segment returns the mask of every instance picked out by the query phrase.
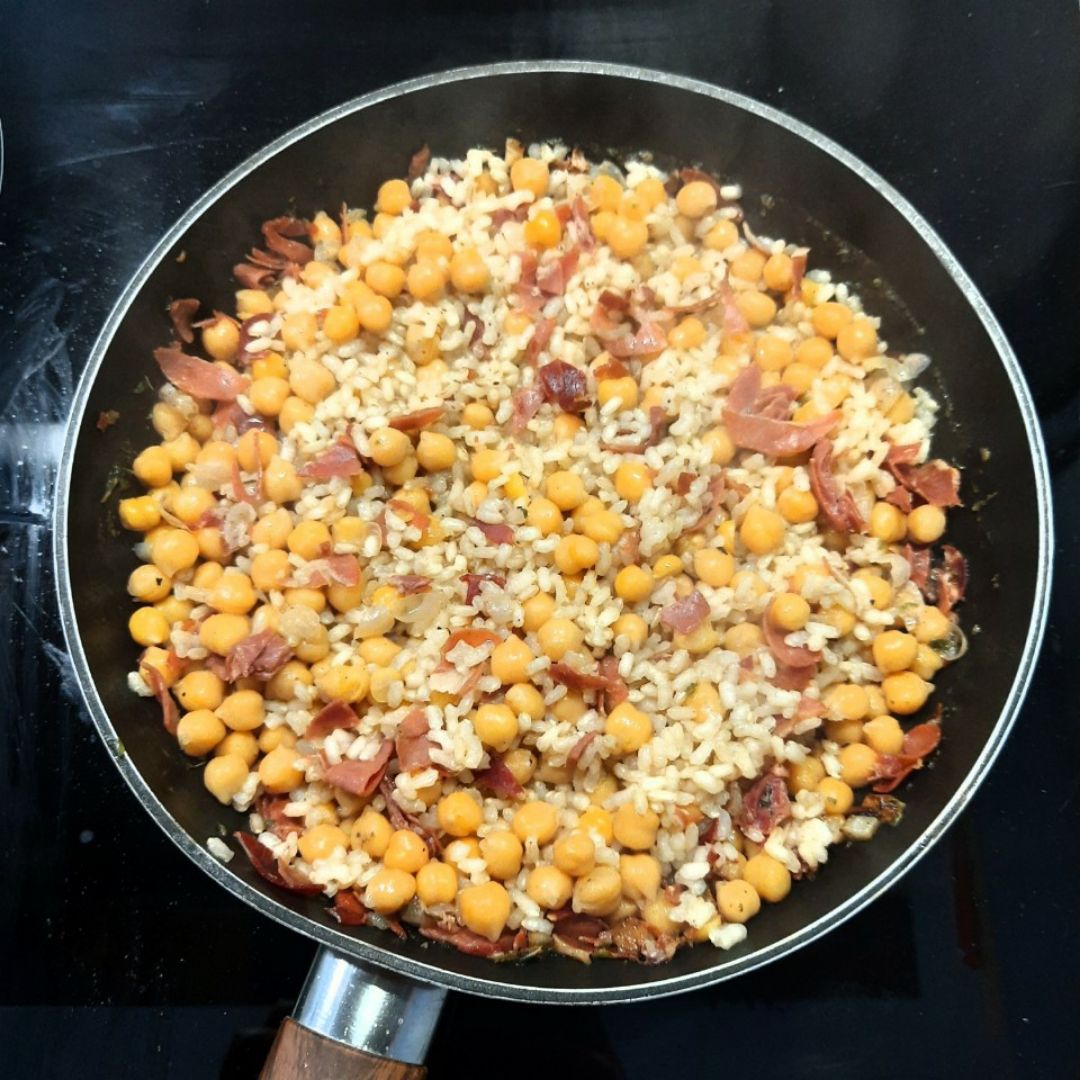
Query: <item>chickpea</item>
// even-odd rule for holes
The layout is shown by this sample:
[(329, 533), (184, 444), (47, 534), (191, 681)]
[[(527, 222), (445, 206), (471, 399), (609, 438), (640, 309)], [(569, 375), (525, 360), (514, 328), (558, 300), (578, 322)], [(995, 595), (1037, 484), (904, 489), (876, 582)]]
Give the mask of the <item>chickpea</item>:
[(755, 248), (750, 247), (732, 259), (729, 265), (729, 276), (752, 285), (761, 279), (766, 261), (766, 256)]
[(892, 587), (876, 572), (869, 568), (863, 568), (852, 575), (853, 580), (861, 581), (866, 587), (869, 593), (871, 602), (876, 610), (886, 610), (892, 602), (894, 594)]
[(617, 494), (631, 503), (636, 503), (652, 486), (652, 473), (641, 461), (623, 461), (615, 472), (614, 483)]
[(868, 713), (868, 696), (864, 687), (854, 684), (837, 684), (827, 689), (823, 697), (823, 701), (831, 716), (837, 719), (848, 720), (862, 720)]
[(724, 648), (742, 657), (746, 657), (763, 645), (763, 635), (760, 627), (754, 623), (744, 622), (730, 627), (725, 631), (722, 640)]
[(445, 288), (447, 281), (447, 276), (442, 267), (432, 261), (422, 260), (414, 263), (408, 268), (406, 280), (409, 293), (416, 299), (422, 301), (432, 301), (439, 297)]
[(695, 180), (686, 184), (677, 192), (675, 201), (678, 212), (686, 217), (696, 220), (705, 216), (715, 210), (717, 205), (717, 195), (715, 189), (710, 183), (700, 180)]
[(773, 334), (765, 334), (758, 338), (754, 349), (753, 360), (765, 372), (781, 372), (793, 362), (793, 351), (789, 342)]
[(768, 617), (774, 626), (788, 633), (801, 630), (809, 620), (811, 612), (809, 604), (799, 594), (788, 592), (777, 594), (768, 610)]
[(212, 710), (217, 708), (224, 699), (225, 685), (221, 678), (209, 670), (196, 670), (188, 673), (175, 685), (174, 692), (182, 708), (186, 710)]
[(504, 684), (525, 683), (529, 677), (528, 669), (535, 658), (531, 649), (521, 638), (511, 635), (494, 647), (491, 657), (491, 673)]
[(218, 612), (243, 615), (248, 613), (256, 604), (256, 598), (251, 579), (240, 571), (231, 569), (227, 572), (223, 573), (209, 593), (208, 604)]
[(128, 621), (128, 629), (133, 640), (138, 644), (145, 646), (164, 644), (169, 639), (170, 628), (168, 622), (162, 613), (153, 607), (142, 607), (133, 612)]
[(569, 576), (593, 567), (599, 559), (599, 549), (595, 541), (588, 537), (575, 534), (571, 534), (561, 539), (554, 553), (554, 561), (560, 572)]
[(926, 544), (935, 543), (944, 533), (946, 525), (946, 516), (943, 509), (929, 504), (914, 508), (907, 516), (907, 530), (910, 537), (915, 543)]
[(916, 657), (911, 666), (912, 673), (927, 681), (932, 680), (939, 670), (944, 666), (944, 662), (940, 655), (929, 645), (920, 643), (917, 648)]
[(523, 602), (523, 627), (527, 632), (535, 633), (551, 619), (554, 613), (556, 606), (554, 598), (547, 594), (537, 593)]
[(486, 746), (500, 752), (509, 748), (518, 736), (518, 724), (516, 716), (507, 705), (499, 703), (488, 703), (478, 707), (472, 717), (473, 725), (477, 735)]
[(118, 510), (121, 522), (124, 527), (133, 531), (148, 532), (158, 526), (161, 520), (161, 513), (157, 502), (149, 495), (120, 500)]
[(549, 181), (549, 169), (547, 164), (541, 160), (528, 157), (521, 157), (511, 165), (510, 172), (511, 187), (513, 191), (528, 191), (532, 193), (535, 199), (539, 199), (547, 192)]
[(878, 754), (872, 747), (864, 743), (853, 742), (841, 748), (837, 755), (841, 768), (841, 779), (852, 788), (864, 787), (871, 779), (878, 761)]
[(819, 613), (818, 620), (835, 628), (841, 638), (850, 635), (856, 623), (854, 614), (836, 605)]
[(385, 816), (377, 811), (367, 807), (352, 826), (350, 842), (353, 849), (362, 850), (376, 859), (382, 859), (388, 847), (393, 833), (393, 828)]
[(225, 736), (225, 727), (213, 712), (205, 708), (185, 713), (177, 723), (177, 739), (181, 750), (190, 756), (201, 757), (211, 752)]
[(631, 565), (621, 569), (616, 576), (614, 585), (616, 594), (619, 598), (629, 603), (638, 603), (647, 599), (651, 594), (655, 585), (652, 573), (648, 568)]
[(901, 715), (910, 715), (918, 711), (926, 702), (932, 687), (918, 675), (910, 671), (886, 675), (882, 685), (889, 713)]
[(262, 726), (265, 714), (263, 698), (258, 691), (251, 689), (241, 689), (227, 695), (215, 712), (229, 729), (239, 731), (249, 731)]
[(456, 869), (446, 863), (438, 861), (429, 861), (416, 873), (416, 889), (419, 900), (426, 907), (451, 903), (455, 900), (458, 890), (458, 881)]
[(300, 497), (303, 489), (303, 484), (293, 465), (279, 457), (274, 457), (265, 468), (263, 476), (263, 490), (270, 501), (280, 504), (294, 501)]
[(415, 833), (408, 829), (398, 829), (393, 832), (383, 856), (384, 865), (389, 868), (403, 870), (409, 873), (414, 873), (429, 860), (429, 851), (425, 842)]
[(802, 524), (810, 522), (816, 518), (819, 509), (817, 501), (812, 493), (801, 491), (793, 487), (788, 487), (777, 497), (777, 508), (784, 519), (791, 524)]
[(867, 744), (878, 753), (885, 754), (900, 754), (903, 745), (904, 733), (899, 723), (894, 717), (887, 715), (882, 715), (866, 722), (863, 726), (864, 736)]
[(527, 523), (537, 529), (545, 536), (561, 532), (563, 521), (562, 515), (558, 507), (549, 498), (537, 497), (530, 502), (526, 517)]
[(475, 832), (483, 820), (482, 810), (477, 798), (465, 791), (460, 790), (451, 793), (440, 800), (436, 809), (437, 820), (440, 828), (453, 837), (465, 837)]
[(623, 533), (624, 527), (620, 516), (614, 512), (606, 509), (600, 509), (584, 517), (581, 529), (587, 539), (595, 543), (614, 544)]
[(373, 295), (359, 302), (356, 308), (358, 324), (366, 331), (376, 334), (384, 334), (390, 327), (392, 320), (393, 310), (390, 300), (381, 295)]
[(726, 428), (722, 426), (718, 426), (705, 433), (701, 439), (710, 452), (710, 459), (713, 464), (724, 465), (728, 464), (735, 458), (736, 448)]
[(750, 857), (743, 868), (743, 880), (753, 888), (760, 898), (768, 902), (778, 902), (787, 896), (791, 888), (791, 875), (785, 866), (777, 860), (767, 854), (759, 853)]
[[(291, 746), (279, 745), (266, 754), (259, 764), (258, 771), (260, 781), (267, 792), (282, 794), (286, 793), (303, 783), (304, 773), (299, 764), (300, 756)], [(342, 832), (342, 846), (347, 846)]]
[(735, 879), (718, 883), (716, 887), (717, 906), (723, 919), (731, 923), (745, 923), (759, 913), (761, 904), (761, 896), (753, 884), (746, 880)]
[(653, 565), (652, 570), (655, 578), (659, 580), (682, 572), (682, 560), (678, 556), (669, 554), (660, 557)]
[(607, 405), (610, 401), (617, 400), (619, 404), (618, 411), (632, 410), (637, 407), (639, 396), (638, 385), (631, 376), (601, 379), (598, 383), (598, 402), (601, 407)]
[(416, 892), (416, 881), (413, 875), (400, 869), (383, 867), (371, 878), (366, 887), (364, 895), (364, 904), (373, 911), (383, 915), (389, 915), (399, 910), (411, 901)]
[(503, 881), (515, 878), (520, 871), (524, 849), (522, 840), (510, 830), (504, 828), (493, 831), (479, 841), (480, 853), (485, 862), (487, 871), (492, 878)]
[(777, 308), (774, 301), (764, 293), (749, 290), (738, 293), (735, 301), (737, 309), (750, 326), (755, 329), (759, 329), (771, 323), (775, 317)]
[(418, 464), (428, 472), (434, 472), (443, 471), (452, 467), (456, 458), (456, 451), (453, 441), (445, 435), (424, 430), (420, 435), (416, 452)]
[[(266, 755), (281, 747), (291, 748), (296, 745), (297, 737), (288, 726), (280, 726), (276, 728), (262, 728), (256, 741), (258, 749)], [(249, 733), (236, 733), (240, 735)]]
[(167, 528), (156, 532), (150, 542), (150, 556), (153, 563), (162, 574), (171, 577), (193, 566), (199, 556), (198, 541), (189, 533), (183, 529)]
[(719, 220), (710, 228), (703, 241), (704, 248), (715, 251), (724, 251), (737, 243), (739, 239), (737, 227), (728, 219), (724, 218)]
[(871, 535), (886, 543), (895, 543), (904, 539), (907, 531), (907, 524), (905, 516), (899, 508), (890, 503), (883, 501), (877, 501), (871, 511), (869, 524)]
[(623, 803), (615, 812), (613, 820), (613, 832), (615, 840), (625, 848), (632, 850), (647, 850), (653, 846), (659, 826), (659, 816), (649, 809), (642, 813), (638, 813), (631, 803)]
[(481, 885), (466, 887), (459, 892), (457, 899), (459, 916), (465, 927), (475, 933), (494, 941), (500, 936), (510, 915), (511, 903), (509, 895), (504, 887), (493, 881)]
[(816, 791), (824, 798), (826, 814), (846, 814), (853, 804), (854, 794), (850, 785), (842, 780), (825, 776), (817, 783)]
[(249, 774), (248, 763), (236, 753), (213, 757), (207, 763), (203, 771), (204, 786), (222, 804), (227, 805), (243, 789)]
[(378, 212), (396, 216), (401, 214), (412, 204), (412, 196), (408, 184), (403, 179), (391, 179), (384, 182), (379, 188), (375, 205)]
[(172, 471), (181, 471), (188, 465), (194, 462), (199, 450), (199, 442), (189, 433), (185, 431), (176, 438), (163, 444), (163, 448), (167, 453)]
[(377, 430), (370, 436), (369, 447), (371, 458), (380, 466), (391, 467), (402, 463), (411, 450), (411, 442), (406, 434), (393, 428), (386, 427)]
[(462, 414), (462, 421), (465, 425), (474, 430), (481, 430), (492, 425), (494, 421), (494, 414), (488, 406), (479, 402), (471, 402), (464, 407)]
[(587, 832), (576, 830), (564, 835), (555, 842), (553, 852), (555, 866), (569, 876), (578, 877), (591, 871), (595, 863), (595, 844)]
[(577, 651), (584, 642), (584, 632), (568, 618), (551, 618), (537, 629), (537, 636), (541, 649), (546, 656), (556, 662), (563, 659), (567, 653)]
[(794, 284), (794, 269), (791, 257), (784, 253), (778, 253), (770, 256), (766, 261), (763, 268), (762, 276), (765, 286), (772, 291), (785, 293), (792, 289)]
[(345, 664), (331, 667), (315, 679), (320, 696), (327, 701), (340, 701), (350, 704), (360, 701), (367, 696), (371, 685), (371, 678), (366, 668), (358, 664)]
[(830, 341), (835, 340), (843, 328), (852, 321), (853, 314), (850, 308), (841, 303), (833, 301), (820, 304), (814, 308), (811, 319), (816, 334)]
[(577, 879), (573, 887), (572, 907), (575, 912), (602, 917), (612, 914), (618, 906), (622, 896), (622, 881), (618, 870), (610, 866), (602, 865), (596, 867), (586, 875)]
[(558, 828), (558, 813), (555, 807), (545, 802), (534, 800), (525, 803), (516, 810), (511, 823), (513, 831), (521, 841), (525, 841), (531, 837), (535, 839), (540, 846), (547, 844), (554, 838)]
[(132, 464), (132, 470), (137, 478), (146, 486), (155, 488), (164, 486), (172, 480), (173, 472), (173, 465), (168, 450), (163, 446), (148, 446), (135, 458)]
[(621, 259), (633, 259), (644, 250), (649, 238), (647, 225), (642, 221), (634, 220), (620, 215), (613, 218), (606, 230), (605, 240), (615, 256)]
[(612, 631), (616, 638), (626, 638), (630, 648), (639, 649), (644, 645), (649, 633), (648, 627), (644, 620), (639, 615), (628, 613), (619, 617), (612, 626)]
[(194, 606), (190, 600), (181, 600), (171, 595), (153, 605), (165, 618), (170, 626), (174, 626), (190, 617), (191, 612)]
[(936, 606), (925, 606), (919, 612), (914, 633), (916, 640), (920, 643), (929, 643), (947, 638), (951, 631), (952, 623)]
[(152, 426), (165, 442), (175, 439), (185, 431), (187, 426), (187, 419), (180, 410), (163, 402), (158, 402), (153, 407), (151, 415)]
[(814, 791), (825, 775), (825, 768), (821, 761), (814, 757), (806, 757), (801, 762), (790, 764), (787, 780), (788, 789), (793, 795), (803, 790)]
[(628, 754), (635, 753), (651, 740), (653, 733), (652, 723), (649, 717), (625, 700), (610, 711), (605, 722), (605, 734), (612, 739), (617, 753)]
[(596, 210), (606, 210), (614, 212), (618, 209), (623, 193), (619, 181), (613, 177), (602, 173), (596, 177), (590, 187), (588, 196), (591, 207)]
[(374, 293), (391, 300), (397, 298), (405, 287), (406, 277), (405, 271), (401, 267), (386, 261), (377, 261), (368, 266), (365, 272), (365, 282)]
[(526, 884), (526, 894), (544, 910), (557, 910), (569, 903), (573, 890), (573, 881), (565, 872), (554, 866), (543, 865), (533, 868), (529, 873)]
[(747, 511), (739, 528), (739, 536), (746, 548), (755, 555), (763, 555), (771, 553), (776, 550), (783, 544), (785, 535), (785, 521), (779, 514), (755, 504)]
[(579, 431), (583, 430), (583, 423), (581, 418), (567, 413), (562, 413), (555, 417), (553, 424), (553, 434), (557, 442), (565, 442), (573, 441)]
[(671, 348), (682, 350), (696, 348), (703, 344), (706, 338), (707, 334), (704, 324), (694, 316), (688, 316), (670, 330), (668, 334), (668, 343)]
[(895, 630), (887, 630), (877, 635), (873, 643), (872, 650), (875, 663), (883, 673), (888, 674), (905, 671), (914, 663), (918, 645), (916, 638), (910, 634)]
[(583, 482), (577, 475), (566, 471), (555, 471), (548, 476), (545, 485), (545, 492), (547, 496), (560, 510), (565, 511), (573, 510), (580, 506), (586, 499), (586, 494)]
[(877, 331), (872, 321), (865, 317), (857, 316), (841, 327), (836, 337), (836, 349), (844, 359), (855, 362), (863, 360), (877, 353), (878, 344)]

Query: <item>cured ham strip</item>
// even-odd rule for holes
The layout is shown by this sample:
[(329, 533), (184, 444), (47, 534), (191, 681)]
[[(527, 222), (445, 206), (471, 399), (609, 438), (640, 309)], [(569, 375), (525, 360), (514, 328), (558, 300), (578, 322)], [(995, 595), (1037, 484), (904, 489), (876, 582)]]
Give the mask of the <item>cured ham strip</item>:
[(513, 954), (522, 951), (528, 943), (528, 934), (523, 930), (506, 930), (497, 938), (493, 940), (456, 925), (451, 927), (434, 924), (421, 926), (418, 931), (424, 937), (451, 945), (459, 951), (471, 956), (490, 958)]
[(822, 438), (814, 448), (810, 464), (811, 487), (821, 512), (831, 527), (839, 532), (862, 531), (865, 526), (851, 492), (843, 489), (832, 470), (832, 442)]
[(323, 738), (336, 730), (356, 727), (359, 723), (359, 715), (347, 704), (340, 701), (333, 701), (328, 704), (313, 717), (305, 731), (305, 739)]
[(500, 588), (505, 587), (506, 579), (500, 575), (485, 573), (480, 574), (472, 573), (466, 573), (461, 579), (466, 586), (465, 604), (471, 604), (480, 595), (482, 584), (487, 581)]
[(366, 797), (372, 794), (379, 785), (394, 751), (394, 741), (387, 739), (382, 744), (371, 759), (363, 761), (346, 760), (325, 769), (324, 781), (359, 797)]
[(363, 473), (363, 466), (355, 448), (349, 439), (341, 438), (332, 446), (312, 459), (299, 470), (299, 475), (307, 479), (326, 480), (335, 477), (346, 478)]
[(519, 389), (513, 393), (512, 398), (513, 415), (510, 424), (510, 431), (518, 435), (527, 428), (528, 423), (539, 411), (545, 400), (545, 390), (540, 386), (536, 384)]
[(248, 380), (230, 367), (222, 366), (184, 354), (178, 347), (162, 347), (154, 350), (154, 357), (166, 379), (179, 389), (197, 398), (218, 401), (234, 401), (238, 395), (247, 389)]
[(185, 344), (190, 344), (194, 341), (193, 320), (200, 306), (200, 302), (193, 298), (183, 298), (172, 301), (168, 307), (168, 314), (178, 339)]
[(657, 321), (649, 321), (644, 323), (632, 334), (616, 338), (608, 342), (608, 350), (612, 356), (623, 358), (654, 355), (665, 349), (667, 342), (667, 334), (663, 326)]
[(767, 615), (762, 621), (762, 631), (764, 640), (778, 664), (786, 668), (800, 669), (813, 667), (820, 659), (820, 654), (804, 647), (788, 646), (785, 640), (786, 634), (772, 623)]
[(403, 432), (411, 432), (420, 430), (427, 427), (441, 419), (445, 413), (445, 406), (440, 405), (411, 412), (403, 415), (390, 418), (388, 422), (390, 427)]
[(519, 798), (523, 793), (523, 788), (506, 765), (501, 755), (495, 752), (490, 752), (490, 763), (488, 768), (474, 773), (474, 783), (477, 787), (487, 791), (500, 798), (513, 799)]
[(400, 769), (404, 771), (412, 771), (424, 768), (431, 764), (430, 753), (431, 743), (428, 737), (429, 725), (424, 709), (417, 708), (412, 710), (403, 718), (398, 727), (394, 743)]
[(802, 424), (762, 414), (762, 408), (775, 411), (779, 396), (766, 391), (766, 396), (762, 399), (761, 370), (756, 364), (751, 364), (741, 372), (732, 385), (723, 412), (725, 424), (735, 446), (778, 457), (793, 456), (809, 449), (835, 427), (840, 419), (840, 413), (834, 412), (810, 423)]
[(179, 709), (169, 690), (160, 672), (154, 667), (148, 664), (141, 667), (141, 673), (161, 707), (163, 727), (171, 736), (176, 734), (179, 717)]
[(589, 404), (586, 394), (587, 380), (584, 372), (570, 364), (560, 361), (554, 361), (541, 367), (538, 372), (538, 379), (546, 401), (557, 404), (565, 413), (581, 413)]
[(670, 604), (661, 611), (660, 621), (681, 634), (692, 634), (708, 617), (711, 611), (708, 602), (702, 594), (695, 589), (689, 595)]
[(913, 771), (922, 767), (925, 759), (938, 747), (941, 737), (940, 719), (936, 719), (917, 725), (905, 734), (901, 751), (899, 755), (879, 754), (871, 779), (876, 782), (873, 787), (874, 793), (885, 794), (892, 792)]
[(232, 682), (251, 676), (267, 680), (274, 676), (294, 654), (285, 637), (272, 630), (265, 630), (244, 638), (230, 649), (225, 660), (226, 681)]
[(255, 837), (248, 833), (238, 831), (233, 834), (247, 856), (252, 867), (259, 876), (274, 886), (296, 894), (312, 896), (322, 893), (324, 887), (313, 883), (303, 874), (278, 858)]

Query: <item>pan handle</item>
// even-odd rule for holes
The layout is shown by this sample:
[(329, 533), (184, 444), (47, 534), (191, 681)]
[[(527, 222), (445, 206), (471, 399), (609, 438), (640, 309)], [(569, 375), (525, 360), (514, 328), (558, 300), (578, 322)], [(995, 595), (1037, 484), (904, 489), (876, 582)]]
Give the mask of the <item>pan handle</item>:
[(388, 971), (363, 966), (324, 947), (317, 954), (292, 1015), (280, 1027), (259, 1080), (294, 1080), (298, 1077), (346, 1077), (353, 1080), (420, 1080), (427, 1074), (423, 1062), (447, 993), (445, 989), (425, 985)]

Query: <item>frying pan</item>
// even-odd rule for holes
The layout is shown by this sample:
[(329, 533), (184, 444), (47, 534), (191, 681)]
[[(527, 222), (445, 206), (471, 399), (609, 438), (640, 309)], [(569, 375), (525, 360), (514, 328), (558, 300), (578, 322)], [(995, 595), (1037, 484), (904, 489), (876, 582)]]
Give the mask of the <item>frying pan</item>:
[[(349, 102), (300, 126), (248, 160), (202, 197), (157, 245), (121, 296), (98, 338), (78, 390), (68, 432), (55, 512), (57, 576), (65, 635), (90, 713), (115, 763), (147, 812), (196, 864), (250, 907), (307, 936), (321, 947), (293, 1018), (280, 1031), (265, 1077), (349, 1068), (356, 1075), (417, 1076), (446, 990), (546, 1003), (622, 1002), (692, 990), (749, 971), (801, 947), (853, 915), (913, 866), (969, 802), (1013, 724), (1031, 676), (1046, 617), (1052, 542), (1048, 469), (1032, 402), (1015, 358), (988, 306), (940, 239), (904, 198), (863, 164), (820, 134), (758, 102), (702, 83), (636, 68), (589, 63), (511, 63), (459, 70), (403, 83)], [(160, 381), (150, 351), (168, 335), (163, 310), (169, 298), (192, 295), (225, 310), (235, 286), (229, 270), (258, 234), (258, 223), (287, 211), (372, 203), (380, 177), (402, 172), (413, 151), (426, 142), (440, 155), (455, 156), (475, 145), (501, 147), (508, 134), (527, 141), (555, 137), (603, 158), (651, 151), (661, 166), (692, 164), (743, 184), (747, 217), (758, 231), (811, 245), (814, 261), (852, 284), (884, 321), (884, 335), (895, 349), (931, 353), (930, 387), (945, 400), (935, 450), (963, 467), (967, 511), (951, 515), (950, 539), (968, 555), (974, 582), (962, 614), (972, 640), (968, 656), (941, 676), (936, 697), (945, 706), (945, 739), (931, 769), (916, 774), (902, 789), (908, 809), (899, 827), (881, 830), (873, 843), (836, 850), (822, 874), (755, 919), (748, 941), (726, 953), (705, 947), (681, 950), (667, 966), (645, 967), (615, 960), (584, 966), (551, 954), (528, 963), (496, 964), (411, 938), (403, 943), (374, 928), (340, 928), (326, 917), (324, 900), (276, 892), (240, 856), (225, 866), (210, 855), (204, 842), (239, 827), (239, 818), (206, 796), (199, 773), (162, 733), (156, 705), (132, 696), (125, 685), (133, 654), (122, 614), (130, 603), (124, 587), (134, 556), (113, 529), (114, 509), (101, 495), (132, 449), (153, 439), (144, 379)], [(94, 421), (107, 408), (120, 411), (117, 424), (102, 435)]]

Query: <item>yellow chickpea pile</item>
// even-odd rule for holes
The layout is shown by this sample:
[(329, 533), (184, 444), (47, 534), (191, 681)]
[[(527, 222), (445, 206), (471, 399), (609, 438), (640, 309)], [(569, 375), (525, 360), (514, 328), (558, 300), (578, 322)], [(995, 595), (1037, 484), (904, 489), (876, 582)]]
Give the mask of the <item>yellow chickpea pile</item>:
[[(836, 562), (804, 562), (778, 587), (764, 568), (796, 538), (823, 535), (818, 500), (803, 479), (808, 455), (774, 462), (774, 499), (729, 498), (707, 528), (690, 530), (662, 550), (612, 558), (661, 481), (646, 454), (617, 451), (600, 490), (572, 455), (537, 476), (516, 465), (517, 446), (531, 437), (501, 438), (496, 396), (448, 399), (446, 415), (411, 431), (383, 421), (367, 430), (332, 512), (304, 518), (296, 507), (313, 486), (297, 448), (340, 388), (332, 355), (343, 346), (361, 359), (391, 347), (408, 380), (435, 399), (454, 365), (433, 319), (406, 318), (406, 313), (501, 299), (500, 340), (527, 342), (539, 320), (492, 271), (491, 255), (467, 235), (408, 227), (418, 189), (397, 177), (379, 187), (373, 214), (316, 215), (307, 228), (315, 257), (291, 271), (297, 287), (333, 300), (308, 311), (279, 283), (237, 290), (234, 315), (215, 314), (188, 351), (247, 381), (242, 401), (259, 426), (216, 420), (214, 401), (165, 391), (149, 417), (157, 437), (130, 465), (144, 492), (120, 500), (119, 521), (141, 541), (127, 588), (137, 605), (128, 618), (144, 692), (163, 685), (179, 710), (174, 736), (182, 753), (204, 761), (203, 784), (220, 803), (257, 811), (299, 803), (286, 855), (308, 873), (326, 861), (354, 860), (357, 899), (378, 916), (456, 925), (495, 944), (521, 924), (512, 893), (523, 893), (543, 918), (567, 910), (615, 923), (636, 918), (661, 942), (737, 944), (723, 933), (788, 895), (797, 872), (738, 829), (715, 840), (708, 889), (693, 893), (709, 917), (688, 921), (674, 867), (660, 860), (658, 836), (693, 829), (699, 839), (730, 797), (726, 791), (703, 808), (625, 798), (635, 767), (667, 721), (638, 692), (605, 708), (592, 688), (552, 695), (552, 664), (590, 672), (604, 655), (685, 653), (695, 662), (721, 651), (754, 664), (774, 640), (824, 625), (844, 656), (871, 663), (878, 677), (812, 687), (808, 699), (822, 717), (783, 772), (791, 801), (803, 799), (838, 840), (845, 816), (859, 814), (858, 797), (905, 748), (905, 721), (924, 708), (957, 633), (955, 619), (890, 580), (882, 559), (850, 571), (845, 600), (823, 600), (822, 584), (838, 574)], [(759, 366), (763, 385), (792, 387), (794, 421), (810, 423), (851, 398), (860, 368), (879, 361), (878, 324), (819, 280), (806, 279), (793, 249), (765, 251), (745, 240), (716, 185), (694, 177), (670, 194), (662, 176), (649, 174), (630, 187), (610, 170), (568, 175), (548, 151), (531, 157), (514, 149), (470, 178), (469, 199), (512, 199), (522, 252), (546, 265), (573, 242), (572, 214), (585, 209), (599, 259), (698, 290), (720, 264), (741, 329), (730, 330), (731, 312), (707, 308), (669, 320), (664, 356), (697, 356), (725, 389), (749, 362)], [(516, 601), (515, 633), (502, 626), (482, 664), (500, 690), (464, 697), (416, 683), (418, 641), (405, 622), (409, 594), (364, 550), (377, 530), (367, 502), (417, 524), (410, 552), (440, 551), (458, 536), (447, 520), (467, 516), (495, 493), (519, 513), (520, 525), (546, 543), (543, 560), (561, 589), (533, 590)], [(285, 705), (314, 714), (337, 701), (364, 715), (400, 719), (411, 707), (464, 708), (487, 765), (500, 763), (521, 788), (520, 798), (496, 798), (468, 770), (446, 771), (417, 793), (419, 828), (395, 827), (383, 792), (360, 797), (339, 788), (312, 808), (304, 799), (320, 748), (282, 718)], [(648, 359), (588, 380), (590, 405), (581, 416), (553, 408), (548, 433), (558, 446), (589, 438), (603, 416), (678, 412), (677, 388), (644, 378)], [(863, 539), (885, 553), (941, 540), (947, 512), (928, 503), (905, 511), (876, 495), (868, 504)], [(284, 637), (290, 654), (272, 673), (225, 680), (229, 654), (255, 634)], [(679, 632), (660, 619), (663, 607), (694, 594), (741, 597), (739, 613)], [(718, 408), (692, 440), (711, 476), (739, 469), (749, 454), (735, 444)], [(598, 762), (584, 787), (567, 755), (539, 749), (536, 731), (547, 722), (593, 735)], [(594, 644), (596, 628), (569, 615), (565, 597), (604, 586), (617, 607), (602, 648)], [(701, 723), (724, 713), (719, 686), (703, 679), (677, 699)], [(357, 581), (306, 579), (297, 570), (343, 552), (357, 555)], [(652, 258), (657, 222), (663, 216), (686, 242), (660, 271)], [(879, 407), (897, 431), (916, 417), (916, 399), (899, 387)], [(238, 512), (237, 482), (247, 486), (246, 543), (231, 548), (223, 522)], [(242, 331), (261, 319), (273, 327), (274, 347), (242, 352)], [(551, 926), (528, 932), (530, 944), (550, 944)], [(351, 650), (342, 662), (339, 627), (349, 627)], [(548, 796), (559, 789), (584, 797), (566, 805)], [(592, 341), (593, 368), (608, 354)]]

